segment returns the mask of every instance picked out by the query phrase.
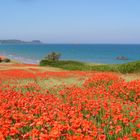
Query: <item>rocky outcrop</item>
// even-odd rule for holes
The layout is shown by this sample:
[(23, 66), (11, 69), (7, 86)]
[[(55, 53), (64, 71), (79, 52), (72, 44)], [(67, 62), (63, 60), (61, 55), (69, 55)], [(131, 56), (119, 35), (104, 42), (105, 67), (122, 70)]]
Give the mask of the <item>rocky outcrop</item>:
[(128, 58), (124, 56), (119, 56), (115, 58), (118, 60), (128, 60)]

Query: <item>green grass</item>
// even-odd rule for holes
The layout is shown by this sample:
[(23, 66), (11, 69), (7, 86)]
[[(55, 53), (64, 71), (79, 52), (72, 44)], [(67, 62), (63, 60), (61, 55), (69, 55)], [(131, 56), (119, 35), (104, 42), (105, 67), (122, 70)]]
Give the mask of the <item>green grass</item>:
[(124, 64), (122, 64), (118, 65), (117, 70), (122, 73), (135, 73), (140, 72), (140, 61), (134, 61), (136, 62), (131, 62)]
[(140, 72), (140, 61), (125, 63), (127, 64), (99, 64), (101, 65), (97, 64), (92, 65), (92, 64), (75, 61), (65, 61), (63, 60), (59, 61), (55, 61), (41, 60), (40, 62), (40, 66), (49, 66), (54, 67), (61, 68), (65, 70), (73, 70), (90, 71), (97, 71), (108, 72), (112, 72), (129, 73), (133, 73)]

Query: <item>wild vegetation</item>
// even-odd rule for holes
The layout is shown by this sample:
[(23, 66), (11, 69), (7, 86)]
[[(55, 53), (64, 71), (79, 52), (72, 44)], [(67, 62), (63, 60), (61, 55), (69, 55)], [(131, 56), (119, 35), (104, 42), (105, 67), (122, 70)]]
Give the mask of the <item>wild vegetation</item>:
[(0, 107), (1, 105), (0, 114), (0, 140), (6, 140), (22, 139), (31, 140), (51, 140), (59, 139), (64, 140), (66, 139), (71, 140), (140, 140), (140, 80), (137, 80), (129, 82), (124, 81), (118, 74), (107, 72), (95, 72), (73, 71), (51, 71), (29, 68), (27, 69), (10, 69), (0, 71)]
[(40, 62), (40, 66), (48, 66), (61, 68), (67, 70), (73, 70), (90, 71), (96, 71), (107, 72), (105, 71), (112, 72), (129, 73), (133, 73), (140, 72), (140, 61), (125, 63), (127, 64), (99, 64), (101, 65), (97, 64), (90, 64), (82, 62), (74, 61), (65, 61), (63, 60), (57, 61), (41, 60)]

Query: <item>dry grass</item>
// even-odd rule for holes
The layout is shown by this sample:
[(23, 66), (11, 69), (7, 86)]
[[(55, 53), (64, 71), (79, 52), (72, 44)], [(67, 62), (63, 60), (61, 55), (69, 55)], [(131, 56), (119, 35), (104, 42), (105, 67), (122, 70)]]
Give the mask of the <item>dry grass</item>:
[(136, 73), (138, 74), (122, 74), (121, 76), (124, 80), (129, 82), (130, 81), (136, 80), (140, 80), (140, 73)]
[(0, 63), (0, 70), (6, 70), (15, 69), (30, 70), (30, 71), (33, 70), (39, 70), (40, 72), (49, 71), (62, 71), (62, 69), (58, 68), (49, 67), (45, 66), (47, 67), (41, 67), (37, 65), (23, 64), (9, 63)]
[[(34, 72), (36, 70), (41, 71), (39, 72), (52, 71), (56, 72), (63, 71), (67, 71), (60, 68), (48, 67), (50, 66), (43, 67), (36, 65), (29, 64), (25, 64), (13, 62), (11, 63), (0, 63), (0, 70), (4, 70), (17, 69), (28, 70), (26, 71)], [(136, 80), (140, 80), (140, 73), (137, 73), (133, 74), (120, 74), (120, 77), (129, 82), (129, 81)], [(77, 83), (77, 80), (73, 78), (71, 79), (66, 78), (65, 80), (63, 78), (62, 82), (59, 78), (59, 80), (57, 79), (55, 79), (55, 83), (63, 82), (63, 79), (64, 81), (64, 82), (69, 83), (71, 81), (75, 83), (75, 80)]]

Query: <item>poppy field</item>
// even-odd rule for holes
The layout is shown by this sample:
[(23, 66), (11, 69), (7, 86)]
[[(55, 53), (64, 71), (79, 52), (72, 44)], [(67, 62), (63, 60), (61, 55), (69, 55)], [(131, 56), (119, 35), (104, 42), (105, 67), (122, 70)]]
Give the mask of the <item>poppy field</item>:
[(140, 140), (140, 80), (135, 80), (127, 82), (116, 73), (102, 72), (92, 72), (70, 71), (41, 71), (38, 69), (30, 69), (26, 70), (22, 69), (10, 69), (8, 70), (0, 70), (0, 140), (75, 140)]

